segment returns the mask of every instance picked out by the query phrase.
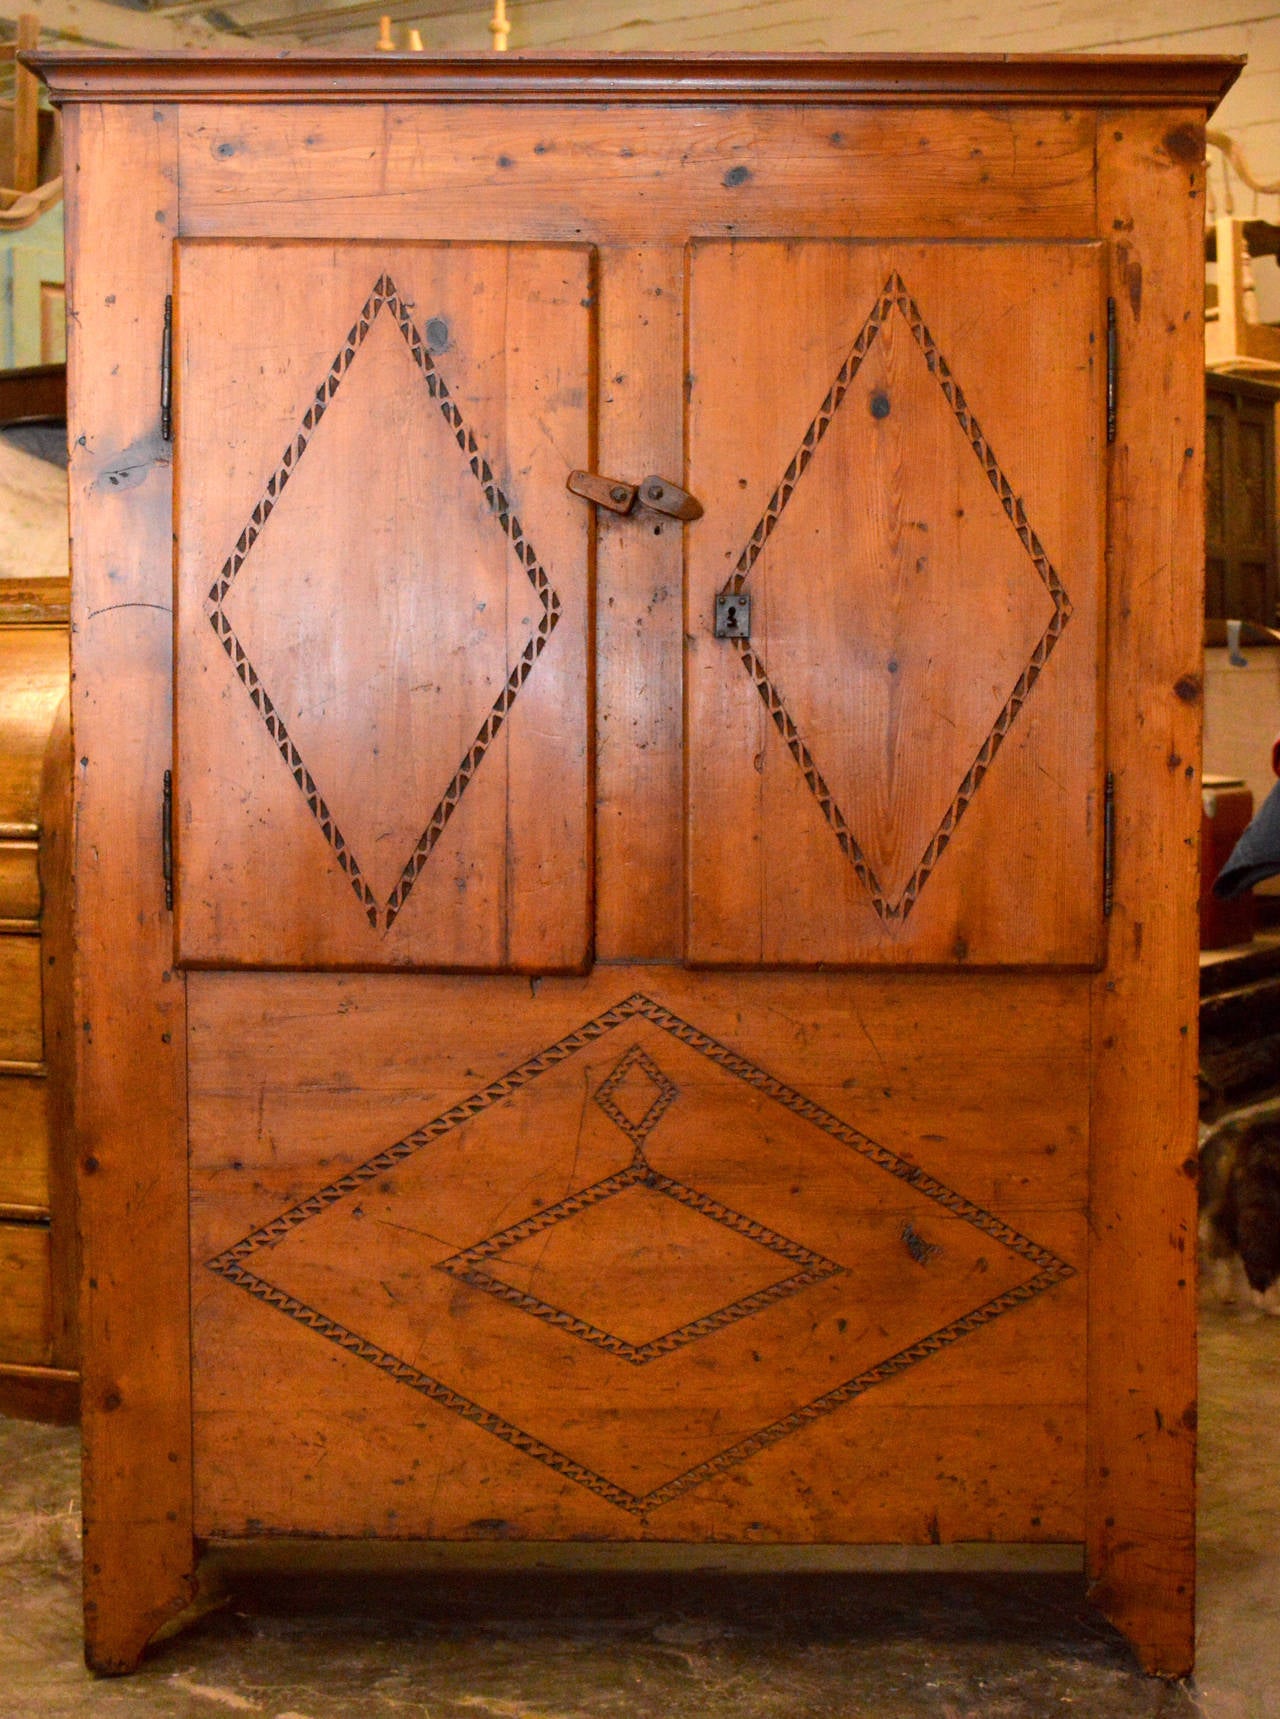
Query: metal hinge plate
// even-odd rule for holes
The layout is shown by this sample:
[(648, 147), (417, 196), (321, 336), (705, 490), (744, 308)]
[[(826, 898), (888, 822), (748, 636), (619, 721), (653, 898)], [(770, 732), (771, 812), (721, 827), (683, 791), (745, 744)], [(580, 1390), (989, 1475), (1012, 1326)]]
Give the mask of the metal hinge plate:
[(1110, 918), (1114, 904), (1114, 851), (1115, 829), (1115, 780), (1113, 771), (1108, 770), (1105, 775), (1103, 809), (1103, 917)]
[(1106, 437), (1108, 444), (1114, 443), (1117, 431), (1118, 344), (1116, 313), (1116, 300), (1110, 296), (1107, 300), (1106, 348)]

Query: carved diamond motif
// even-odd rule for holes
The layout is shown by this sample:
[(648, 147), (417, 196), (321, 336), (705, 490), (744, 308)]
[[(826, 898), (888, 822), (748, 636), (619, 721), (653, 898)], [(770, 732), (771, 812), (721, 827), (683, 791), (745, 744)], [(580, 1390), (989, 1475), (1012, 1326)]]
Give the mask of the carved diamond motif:
[[(391, 277), (383, 274), (373, 288), (209, 592), (205, 606), (210, 624), (373, 928), (386, 932), (402, 911), (435, 846), (476, 775), (559, 620), (562, 606), (549, 578), (427, 344)], [(506, 659), (494, 676), (499, 688), (471, 717), (477, 724), (435, 804), (425, 811), (425, 823), (411, 825), (410, 850), (385, 861), (381, 855), (357, 850), (350, 827), (343, 828), (332, 802), (332, 790), (324, 788), (303, 753), (297, 715), (286, 715), (287, 700), (279, 693), (285, 671), (256, 662), (227, 608), (239, 580), (288, 485), (296, 477), (324, 419), (372, 335), (391, 325), (458, 453), (462, 481), (474, 483), (495, 526), (536, 598), (534, 624), (514, 661)], [(322, 628), (329, 617), (313, 614), (302, 619)]]
[[(655, 1000), (638, 993), (597, 1015), (209, 1259), (207, 1269), (296, 1324), (527, 1458), (631, 1515), (645, 1518), (1074, 1277), (1070, 1263)], [(541, 1199), (541, 1158), (519, 1149), (524, 1131), (549, 1115), (579, 1119), (566, 1165), (615, 1163), (618, 1123), (607, 1106), (626, 1093), (625, 1119), (661, 1143), (634, 1145), (630, 1165), (568, 1180), (569, 1194)], [(688, 1279), (657, 1303), (679, 1321), (656, 1333), (626, 1306), (647, 1262)], [(496, 1200), (528, 1215), (461, 1249), (445, 1239), (461, 1213), (491, 1210)], [(819, 1247), (795, 1241), (746, 1214), (775, 1168), (770, 1199), (794, 1230), (829, 1236)], [(631, 1046), (583, 1091), (593, 1049), (623, 1032)], [(823, 1188), (839, 1187), (847, 1210), (833, 1229)], [(754, 1166), (749, 1185), (736, 1179), (741, 1135)], [(665, 1435), (650, 1446), (643, 1433), (656, 1413)], [(650, 1083), (644, 1111), (629, 1081)], [(884, 1272), (892, 1272), (893, 1299), (877, 1293)], [(722, 1126), (712, 1139), (702, 1121), (714, 1113)], [(618, 1425), (636, 1427), (635, 1438), (618, 1441)], [(736, 1101), (729, 1145), (722, 1122)], [(633, 1257), (613, 1257), (633, 1240)]]
[[(893, 318), (900, 318), (937, 387), (941, 409), (958, 425), (1029, 569), (1052, 608), (1022, 667), (998, 689), (991, 707), (996, 712), (987, 732), (975, 735), (973, 757), (918, 856), (906, 866), (904, 876), (891, 880), (871, 857), (869, 832), (855, 830), (839, 801), (830, 761), (824, 763), (802, 720), (787, 700), (760, 649), (748, 640), (734, 639), (732, 644), (812, 795), (884, 924), (906, 920), (1045, 666), (1072, 613), (1068, 594), (951, 370), (899, 273), (892, 273), (756, 525), (720, 595), (727, 596), (750, 590), (751, 572), (781, 523), (820, 446), (832, 427), (869, 352)], [(874, 417), (888, 415), (888, 399), (871, 401)]]
[[(637, 1045), (627, 1052), (593, 1097), (636, 1146), (632, 1165), (438, 1263), (438, 1269), (635, 1364), (644, 1364), (842, 1271), (839, 1265), (650, 1166), (642, 1143), (678, 1095), (676, 1086)], [(638, 1070), (657, 1092), (639, 1122), (635, 1124), (613, 1100)], [(710, 1273), (718, 1301), (707, 1308), (701, 1273), (689, 1280), (689, 1260), (709, 1251), (708, 1240), (716, 1242)], [(779, 1257), (795, 1268), (774, 1277)], [(624, 1327), (637, 1317), (650, 1329), (647, 1339), (639, 1326)], [(678, 1322), (664, 1331), (663, 1311)], [(597, 1319), (625, 1329), (604, 1329)], [(535, 1275), (541, 1293), (531, 1290)]]
[(638, 1044), (628, 1051), (593, 1095), (595, 1101), (639, 1149), (677, 1095), (675, 1086)]

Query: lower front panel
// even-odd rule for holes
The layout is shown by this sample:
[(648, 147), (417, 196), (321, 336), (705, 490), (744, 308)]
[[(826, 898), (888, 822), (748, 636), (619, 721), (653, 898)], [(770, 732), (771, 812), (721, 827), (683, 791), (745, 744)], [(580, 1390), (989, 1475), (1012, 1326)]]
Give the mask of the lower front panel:
[(674, 969), (615, 968), (563, 980), (191, 974), (189, 984), (196, 1533), (209, 1539), (265, 1532), (436, 1538), (825, 1541), (1077, 1540), (1083, 1538), (1088, 981), (1069, 977), (694, 975)]

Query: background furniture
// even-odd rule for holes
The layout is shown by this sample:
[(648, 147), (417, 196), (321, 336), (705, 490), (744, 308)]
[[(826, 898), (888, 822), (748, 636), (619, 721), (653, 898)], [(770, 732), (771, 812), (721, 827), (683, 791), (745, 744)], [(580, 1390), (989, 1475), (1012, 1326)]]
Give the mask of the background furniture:
[[(1277, 618), (1277, 559), (1275, 509), (1275, 412), (1280, 390), (1266, 382), (1210, 373), (1206, 377), (1206, 619), (1220, 623), (1232, 618), (1275, 626)], [(1225, 636), (1221, 625), (1210, 629), (1210, 642), (1222, 644)]]
[(92, 1664), (125, 1670), (192, 1591), (196, 1545), (249, 1536), (1084, 1544), (1095, 1599), (1161, 1672), (1191, 1663), (1197, 758), (1202, 566), (1201, 208), (1204, 116), (1238, 69), (1229, 61), (329, 60), (325, 61), (46, 56), (71, 155), (73, 541), (76, 546), (77, 1106), (84, 1230), (87, 1638)]
[(64, 930), (69, 908), (70, 761), (67, 704), (69, 689), (66, 582), (19, 583), (0, 579), (0, 1412), (64, 1421), (75, 1418), (78, 1402), (75, 1331), (74, 1182), (64, 1134), (71, 1070), (59, 1062), (69, 998), (70, 952)]

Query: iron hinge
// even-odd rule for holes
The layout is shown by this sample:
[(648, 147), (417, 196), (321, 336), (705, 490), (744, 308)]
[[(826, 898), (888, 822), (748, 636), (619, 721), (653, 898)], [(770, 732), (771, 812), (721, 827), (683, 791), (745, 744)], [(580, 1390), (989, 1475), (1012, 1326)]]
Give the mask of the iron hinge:
[(1105, 775), (1103, 809), (1103, 917), (1110, 918), (1114, 904), (1114, 851), (1115, 829), (1115, 780), (1113, 771), (1108, 770)]
[(163, 780), (161, 833), (162, 869), (166, 910), (172, 911), (174, 902), (172, 820), (173, 805), (172, 796), (172, 770), (165, 770)]
[(1109, 445), (1115, 442), (1117, 429), (1118, 345), (1115, 298), (1109, 297), (1107, 301), (1106, 345), (1106, 438)]
[(161, 433), (163, 441), (172, 442), (172, 353), (173, 307), (172, 295), (166, 295), (165, 301), (161, 363)]

